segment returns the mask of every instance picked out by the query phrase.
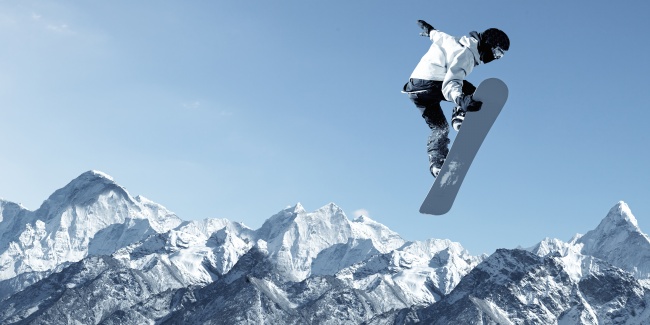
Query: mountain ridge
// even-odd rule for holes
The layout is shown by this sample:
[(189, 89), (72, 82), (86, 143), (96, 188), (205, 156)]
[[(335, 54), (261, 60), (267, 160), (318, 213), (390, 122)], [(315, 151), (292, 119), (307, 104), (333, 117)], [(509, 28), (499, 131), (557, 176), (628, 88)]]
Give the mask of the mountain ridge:
[(562, 323), (600, 324), (614, 316), (618, 324), (639, 324), (650, 317), (650, 269), (645, 260), (650, 253), (650, 241), (640, 228), (627, 204), (619, 201), (595, 229), (566, 241), (548, 237), (529, 249), (500, 249), (490, 255), (473, 256), (458, 243), (445, 239), (408, 241), (382, 224), (363, 215), (351, 221), (340, 208), (332, 202), (310, 213), (299, 203), (284, 209), (272, 216), (257, 230), (226, 219), (182, 220), (162, 206), (141, 196), (133, 197), (109, 176), (99, 171), (88, 171), (50, 196), (38, 210), (30, 211), (15, 203), (0, 201), (0, 323), (40, 323), (48, 318), (69, 323), (83, 319), (96, 324), (164, 324), (187, 323), (222, 324), (273, 323), (279, 321), (289, 324), (407, 324), (417, 322), (437, 324), (481, 323), (485, 324)]

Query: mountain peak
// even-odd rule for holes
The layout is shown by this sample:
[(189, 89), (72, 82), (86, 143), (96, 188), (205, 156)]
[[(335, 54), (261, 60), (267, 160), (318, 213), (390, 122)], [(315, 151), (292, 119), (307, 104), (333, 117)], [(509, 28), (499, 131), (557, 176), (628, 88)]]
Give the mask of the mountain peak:
[(113, 182), (114, 180), (111, 176), (107, 174), (97, 170), (91, 170), (89, 171), (84, 173), (79, 177), (85, 176), (98, 178), (102, 178), (110, 181)]
[(95, 184), (99, 183), (109, 185), (116, 185), (116, 184), (113, 178), (107, 174), (100, 171), (95, 170), (91, 170), (81, 174), (70, 182), (68, 184), (66, 187), (70, 187), (83, 188)]
[(627, 204), (621, 201), (611, 208), (607, 215), (594, 230), (593, 229), (576, 241), (581, 242), (588, 246), (595, 243), (599, 243), (599, 245), (605, 245), (618, 248), (617, 246), (629, 238), (639, 236), (646, 237), (641, 231), (636, 220)]
[(590, 231), (578, 239), (575, 243), (582, 246), (580, 252), (584, 255), (590, 255), (607, 261), (613, 265), (633, 273), (637, 278), (646, 279), (650, 278), (650, 238), (640, 230), (636, 219), (632, 214), (626, 202), (620, 201), (612, 208), (596, 229)]
[(285, 211), (289, 212), (289, 211), (295, 214), (305, 213), (306, 211), (302, 204), (299, 201), (297, 204), (292, 207), (288, 207)]
[(362, 214), (363, 215), (360, 215), (353, 220), (353, 222), (362, 223), (376, 223), (376, 222), (367, 216)]
[(64, 187), (54, 192), (43, 205), (47, 206), (54, 204), (68, 204), (81, 206), (90, 204), (96, 200), (98, 196), (110, 190), (118, 192), (130, 201), (132, 201), (126, 190), (114, 182), (113, 178), (102, 172), (92, 170), (82, 174), (73, 180)]
[(611, 208), (608, 214), (601, 223), (598, 228), (602, 228), (603, 231), (608, 231), (612, 230), (616, 228), (622, 227), (639, 231), (638, 223), (636, 219), (633, 215), (628, 205), (623, 201), (619, 201), (615, 206)]
[(335, 214), (339, 214), (343, 213), (343, 211), (339, 206), (332, 202), (330, 202), (330, 203), (320, 208), (318, 211), (323, 212), (327, 212)]

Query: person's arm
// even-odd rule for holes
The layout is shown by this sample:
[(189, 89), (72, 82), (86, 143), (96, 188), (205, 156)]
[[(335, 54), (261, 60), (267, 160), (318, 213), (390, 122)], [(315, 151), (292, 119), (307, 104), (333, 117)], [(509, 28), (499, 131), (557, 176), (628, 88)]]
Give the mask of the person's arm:
[(445, 99), (454, 103), (466, 111), (475, 111), (479, 110), (482, 102), (474, 101), (471, 94), (464, 94), (462, 91), (463, 82), (469, 73), (473, 70), (474, 64), (474, 59), (473, 55), (468, 49), (458, 54), (451, 62), (442, 85), (442, 92)]
[(473, 69), (474, 65), (474, 59), (472, 53), (468, 50), (460, 52), (456, 57), (454, 57), (449, 64), (448, 69), (442, 84), (442, 93), (446, 100), (459, 104), (459, 100), (463, 94), (462, 89), (463, 81)]

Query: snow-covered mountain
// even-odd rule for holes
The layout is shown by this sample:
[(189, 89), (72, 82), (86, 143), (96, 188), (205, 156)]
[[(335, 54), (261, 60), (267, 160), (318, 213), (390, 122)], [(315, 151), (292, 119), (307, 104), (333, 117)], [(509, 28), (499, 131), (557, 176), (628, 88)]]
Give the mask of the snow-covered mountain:
[(460, 244), (447, 240), (407, 241), (383, 225), (364, 216), (351, 220), (333, 203), (309, 213), (299, 204), (285, 209), (270, 218), (257, 230), (223, 219), (183, 221), (163, 207), (142, 197), (133, 197), (106, 174), (93, 171), (83, 174), (48, 198), (38, 210), (30, 211), (14, 203), (0, 200), (0, 324), (78, 323), (90, 324), (400, 324), (421, 322), (435, 324), (650, 324), (650, 240), (638, 227), (636, 220), (625, 203), (619, 202), (595, 229), (566, 242), (556, 239), (546, 239), (530, 249), (499, 250), (490, 256), (471, 256)]
[(100, 172), (92, 171), (83, 174), (53, 194), (35, 211), (29, 211), (17, 204), (0, 199), (0, 300), (12, 292), (6, 289), (6, 284), (11, 282), (16, 289), (32, 283), (72, 262), (77, 262), (88, 256), (112, 254), (115, 250), (137, 242), (155, 233), (164, 233), (179, 225), (181, 220), (162, 206), (141, 197), (131, 197), (125, 189), (117, 184), (108, 176)]

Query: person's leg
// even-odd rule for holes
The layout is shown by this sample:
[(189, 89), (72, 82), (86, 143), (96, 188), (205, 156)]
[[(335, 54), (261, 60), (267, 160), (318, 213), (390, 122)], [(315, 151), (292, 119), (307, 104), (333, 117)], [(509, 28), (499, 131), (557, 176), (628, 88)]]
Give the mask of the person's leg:
[[(427, 149), (430, 165), (430, 170), (433, 176), (436, 177), (449, 151), (448, 145), (450, 141), (448, 137), (449, 130), (449, 126), (440, 105), (440, 101), (444, 99), (440, 90), (434, 87), (426, 91), (422, 91), (413, 93), (409, 93), (409, 97), (420, 111), (422, 116), (430, 129), (431, 133), (428, 138)], [(409, 89), (408, 84), (405, 89)]]
[(450, 140), (448, 136), (449, 134), (449, 125), (438, 102), (437, 107), (430, 107), (425, 110), (423, 116), (430, 128), (431, 132), (428, 138), (427, 146), (427, 150), (430, 166), (430, 171), (433, 176), (437, 177), (440, 170), (449, 151), (449, 146)]

